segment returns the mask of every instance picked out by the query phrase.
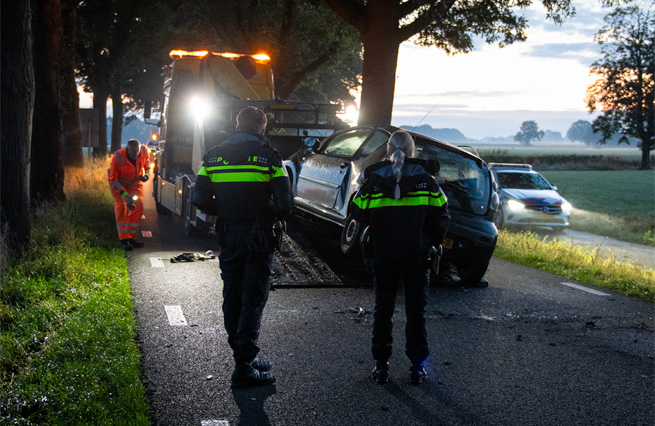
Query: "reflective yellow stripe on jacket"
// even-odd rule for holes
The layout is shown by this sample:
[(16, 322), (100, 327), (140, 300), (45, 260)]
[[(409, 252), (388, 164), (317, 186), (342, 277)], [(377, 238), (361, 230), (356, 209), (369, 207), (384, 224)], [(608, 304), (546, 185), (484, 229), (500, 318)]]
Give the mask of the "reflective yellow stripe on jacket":
[[(198, 174), (209, 177), (211, 181), (215, 183), (224, 182), (268, 182), (274, 178), (287, 176), (284, 168), (278, 167), (263, 167), (252, 165), (229, 165), (227, 166), (216, 166), (202, 167)], [(273, 174), (270, 173), (272, 168)]]
[(397, 200), (392, 198), (386, 197), (383, 193), (371, 194), (364, 194), (355, 198), (354, 203), (361, 209), (386, 207), (405, 206), (422, 206), (420, 205), (439, 207), (445, 205), (447, 201), (446, 197), (439, 192), (421, 191), (415, 191), (407, 194), (403, 197)]

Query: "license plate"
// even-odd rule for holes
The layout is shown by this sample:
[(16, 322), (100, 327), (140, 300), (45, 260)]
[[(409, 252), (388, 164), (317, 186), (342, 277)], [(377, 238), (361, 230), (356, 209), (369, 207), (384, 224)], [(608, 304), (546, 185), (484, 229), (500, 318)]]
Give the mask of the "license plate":
[(442, 247), (445, 249), (452, 249), (454, 242), (455, 241), (449, 238), (444, 238), (442, 243)]

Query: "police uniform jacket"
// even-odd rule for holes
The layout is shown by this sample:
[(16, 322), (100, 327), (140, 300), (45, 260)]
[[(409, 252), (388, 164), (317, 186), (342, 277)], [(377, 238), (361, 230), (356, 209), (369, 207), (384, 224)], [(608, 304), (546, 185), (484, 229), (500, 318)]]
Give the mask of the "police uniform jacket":
[(257, 221), (271, 223), (276, 219), (284, 219), (290, 212), (293, 206), (293, 196), (288, 177), (282, 165), (282, 159), (279, 153), (273, 149), (268, 141), (264, 136), (241, 132), (235, 132), (225, 142), (209, 151), (205, 156), (194, 187), (193, 202), (197, 207), (209, 214), (218, 216), (224, 222), (248, 223)]
[(440, 245), (447, 230), (450, 220), (447, 208), (447, 199), (432, 175), (426, 172), (424, 161), (408, 157), (404, 163), (400, 184), (400, 199), (393, 199), (396, 186), (396, 179), (392, 171), (391, 162), (387, 160), (368, 167), (365, 171), (365, 181), (350, 206), (351, 213), (356, 220), (369, 225), (369, 243), (373, 262), (399, 266), (416, 266), (425, 264), (430, 245)]

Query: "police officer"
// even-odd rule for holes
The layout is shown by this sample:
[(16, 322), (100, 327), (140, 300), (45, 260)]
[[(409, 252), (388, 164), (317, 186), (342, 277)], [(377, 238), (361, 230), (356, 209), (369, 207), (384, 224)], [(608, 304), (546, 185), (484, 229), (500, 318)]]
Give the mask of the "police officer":
[(238, 114), (236, 132), (229, 136), (224, 143), (206, 153), (196, 181), (193, 198), (194, 204), (201, 209), (218, 216), (217, 231), (220, 253), (219, 257), (223, 287), (223, 305), (224, 323), (228, 336), (228, 342), (233, 352), (235, 366), (231, 379), (232, 387), (245, 387), (272, 384), (276, 379), (269, 371), (271, 367), (270, 361), (257, 357), (259, 350), (257, 344), (263, 310), (269, 294), (274, 246), (273, 224), (275, 220), (283, 219), (289, 214), (293, 206), (293, 197), (289, 180), (283, 167), (280, 154), (272, 148), (265, 134), (267, 119), (263, 111), (254, 107), (247, 107)]
[(355, 220), (368, 224), (369, 254), (372, 262), (375, 299), (372, 351), (376, 364), (372, 377), (380, 384), (388, 382), (389, 361), (392, 351), (392, 318), (395, 306), (398, 283), (403, 282), (405, 298), (406, 322), (406, 354), (411, 362), (410, 381), (414, 384), (423, 383), (427, 376), (424, 363), (429, 353), (426, 326), (426, 309), (429, 292), (426, 274), (429, 247), (441, 245), (450, 221), (446, 198), (432, 175), (426, 171), (424, 161), (413, 158), (415, 144), (410, 134), (404, 131), (398, 131), (392, 134), (387, 144), (388, 159), (365, 169), (365, 182), (349, 207)]
[(115, 201), (114, 205), (116, 222), (118, 233), (123, 249), (127, 251), (141, 247), (145, 244), (136, 240), (141, 218), (143, 214), (143, 183), (149, 180), (150, 166), (149, 156), (146, 145), (141, 145), (137, 139), (130, 139), (126, 147), (118, 150), (114, 153), (108, 171), (108, 181)]

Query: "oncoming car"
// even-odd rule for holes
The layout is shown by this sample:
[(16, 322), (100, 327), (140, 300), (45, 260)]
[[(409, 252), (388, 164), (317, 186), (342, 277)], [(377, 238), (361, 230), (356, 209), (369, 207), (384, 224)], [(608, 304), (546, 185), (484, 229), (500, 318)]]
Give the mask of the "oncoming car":
[[(341, 226), (341, 251), (348, 255), (357, 247), (363, 226), (354, 220), (348, 210), (349, 205), (363, 181), (363, 173), (368, 166), (383, 160), (386, 155), (386, 143), (393, 132), (400, 129), (390, 126), (359, 126), (337, 132), (321, 143), (315, 138), (305, 138), (305, 147), (289, 157), (284, 163), (293, 188), (296, 208), (324, 220), (332, 222)], [(498, 203), (495, 181), (485, 162), (475, 155), (448, 143), (414, 132), (409, 132), (416, 142), (415, 157), (427, 160), (430, 172), (434, 174), (448, 200), (451, 223), (443, 244), (444, 252), (442, 261), (454, 269), (464, 285), (477, 285), (482, 279), (486, 271), (497, 241), (497, 231), (493, 219)]]
[(551, 185), (544, 177), (532, 169), (531, 165), (527, 164), (501, 163), (490, 163), (489, 165), (495, 176), (499, 186), (500, 205), (495, 218), (496, 227), (507, 226), (528, 226), (549, 227), (556, 231), (560, 231), (569, 225), (569, 218), (572, 207), (557, 191), (556, 187)]

